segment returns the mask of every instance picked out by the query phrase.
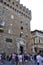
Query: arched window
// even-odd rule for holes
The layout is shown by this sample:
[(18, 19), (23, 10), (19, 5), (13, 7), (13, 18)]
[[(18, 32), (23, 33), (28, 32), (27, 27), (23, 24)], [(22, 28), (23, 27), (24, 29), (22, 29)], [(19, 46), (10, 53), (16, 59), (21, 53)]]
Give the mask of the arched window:
[(23, 26), (21, 26), (21, 30), (23, 30)]

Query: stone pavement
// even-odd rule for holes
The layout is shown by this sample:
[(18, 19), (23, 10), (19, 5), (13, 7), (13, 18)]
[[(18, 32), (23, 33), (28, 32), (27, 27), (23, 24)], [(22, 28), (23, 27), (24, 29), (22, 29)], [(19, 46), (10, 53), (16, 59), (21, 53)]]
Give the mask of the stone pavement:
[[(0, 61), (0, 65), (16, 65), (14, 64), (9, 63), (11, 62), (6, 61), (5, 63), (1, 63)], [(38, 64), (30, 61), (28, 63), (22, 64), (25, 65), (36, 65)]]
[(37, 63), (29, 61), (30, 62), (23, 64), (26, 65), (37, 65)]

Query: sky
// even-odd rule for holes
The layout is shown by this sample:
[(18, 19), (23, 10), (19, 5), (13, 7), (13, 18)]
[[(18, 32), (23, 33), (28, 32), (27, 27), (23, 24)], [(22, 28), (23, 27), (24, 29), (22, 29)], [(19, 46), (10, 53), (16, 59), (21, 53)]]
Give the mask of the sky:
[(30, 22), (32, 32), (34, 30), (42, 30), (43, 32), (43, 0), (22, 0), (19, 2), (23, 4), (24, 7), (25, 5), (27, 9), (28, 7), (31, 11), (31, 14), (32, 18)]

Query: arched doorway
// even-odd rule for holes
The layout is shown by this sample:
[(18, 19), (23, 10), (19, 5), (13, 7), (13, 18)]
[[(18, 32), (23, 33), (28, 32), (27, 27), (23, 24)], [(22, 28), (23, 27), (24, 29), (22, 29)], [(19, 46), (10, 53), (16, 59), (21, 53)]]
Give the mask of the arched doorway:
[(20, 52), (21, 54), (25, 52), (23, 51), (26, 51), (26, 43), (24, 39), (18, 38), (17, 41), (17, 51), (18, 55)]
[(24, 47), (20, 45), (20, 50), (21, 54), (22, 54), (24, 50), (23, 48)]

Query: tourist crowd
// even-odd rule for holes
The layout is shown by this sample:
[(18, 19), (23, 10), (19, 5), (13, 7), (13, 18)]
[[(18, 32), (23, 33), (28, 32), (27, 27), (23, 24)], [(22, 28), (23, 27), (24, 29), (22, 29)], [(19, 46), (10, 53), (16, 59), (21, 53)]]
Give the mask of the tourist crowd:
[(37, 65), (43, 65), (43, 54), (39, 53), (34, 55), (25, 53), (26, 54), (20, 54), (22, 53), (18, 54), (14, 53), (8, 55), (4, 52), (2, 53), (0, 53), (0, 63), (4, 63), (3, 64), (7, 61), (10, 62), (11, 65), (13, 64), (14, 65), (14, 64), (17, 65), (22, 65), (29, 62), (30, 60), (31, 62), (32, 63), (37, 63)]

